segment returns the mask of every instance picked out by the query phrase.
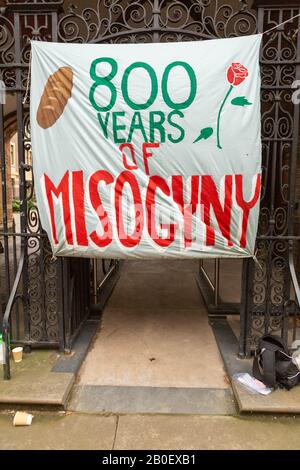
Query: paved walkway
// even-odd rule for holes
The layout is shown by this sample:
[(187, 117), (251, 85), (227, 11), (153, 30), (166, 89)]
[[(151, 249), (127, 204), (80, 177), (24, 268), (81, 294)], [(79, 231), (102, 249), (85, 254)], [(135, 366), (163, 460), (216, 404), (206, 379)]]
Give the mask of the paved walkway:
[(1, 450), (8, 449), (98, 449), (104, 450), (119, 449), (125, 450), (148, 449), (173, 449), (177, 450), (190, 449), (300, 449), (300, 418), (247, 417), (193, 416), (145, 416), (141, 415), (113, 416), (106, 417), (97, 415), (67, 414), (44, 414), (35, 414), (31, 427), (13, 427), (12, 423), (13, 415), (0, 414), (0, 446)]
[[(13, 413), (0, 413), (0, 449), (101, 449), (105, 450), (166, 449), (300, 449), (300, 417), (235, 416), (231, 402), (230, 389), (224, 377), (223, 366), (194, 277), (196, 266), (195, 262), (131, 262), (127, 264), (105, 311), (102, 326), (83, 365), (69, 408), (78, 412), (42, 413), (34, 412), (33, 424), (28, 427), (12, 427)], [(12, 383), (17, 383), (22, 371), (20, 367), (14, 372)], [(18, 365), (26, 369), (35, 356)], [(51, 359), (45, 370), (51, 369)], [(31, 381), (36, 388), (36, 378)], [(178, 412), (178, 402), (182, 408)]]
[(207, 312), (196, 284), (195, 276), (198, 266), (197, 261), (131, 261), (126, 263), (120, 279), (104, 312), (101, 329), (84, 363), (80, 373), (79, 385), (120, 386), (211, 388), (224, 389), (228, 388), (222, 363), (213, 334), (208, 322)]

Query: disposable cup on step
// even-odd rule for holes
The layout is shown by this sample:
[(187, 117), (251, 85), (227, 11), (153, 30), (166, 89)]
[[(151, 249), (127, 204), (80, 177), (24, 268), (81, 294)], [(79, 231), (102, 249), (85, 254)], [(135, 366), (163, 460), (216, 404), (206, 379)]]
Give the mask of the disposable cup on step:
[(30, 414), (26, 412), (17, 411), (14, 417), (13, 421), (13, 425), (16, 426), (27, 426), (31, 425), (32, 421), (33, 415)]
[(22, 361), (23, 349), (23, 347), (17, 347), (12, 350), (12, 352), (14, 361), (17, 363)]

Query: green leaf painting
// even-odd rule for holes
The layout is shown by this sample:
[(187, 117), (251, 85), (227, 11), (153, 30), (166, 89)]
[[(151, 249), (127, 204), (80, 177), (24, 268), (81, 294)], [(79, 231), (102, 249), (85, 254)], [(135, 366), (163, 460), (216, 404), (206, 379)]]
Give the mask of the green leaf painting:
[(246, 106), (251, 105), (253, 104), (249, 102), (245, 96), (240, 96), (231, 100), (231, 104), (238, 106)]
[[(227, 79), (229, 86), (219, 108), (217, 118), (217, 123), (215, 132), (216, 138), (216, 144), (217, 148), (222, 149), (221, 138), (221, 120), (222, 114), (229, 96), (237, 86), (240, 86), (245, 80), (248, 76), (248, 70), (245, 66), (238, 62), (233, 62), (228, 68), (226, 73)], [(245, 96), (239, 96), (232, 99), (231, 102), (232, 105), (244, 107), (247, 106), (252, 105)], [(213, 128), (207, 127), (201, 130), (200, 134), (194, 141), (194, 143), (202, 139), (206, 140), (214, 133)]]
[(202, 129), (199, 135), (194, 141), (193, 143), (197, 142), (202, 139), (203, 139), (207, 140), (213, 133), (213, 128), (209, 127), (208, 127)]

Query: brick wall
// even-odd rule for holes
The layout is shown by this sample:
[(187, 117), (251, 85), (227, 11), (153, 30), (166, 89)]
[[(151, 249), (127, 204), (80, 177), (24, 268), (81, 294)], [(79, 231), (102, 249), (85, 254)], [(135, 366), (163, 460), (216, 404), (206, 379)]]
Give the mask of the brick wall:
[[(10, 229), (12, 226), (12, 214), (13, 216), (12, 207), (12, 193), (11, 174), (10, 151), (10, 144), (11, 132), (5, 137), (5, 151), (6, 173), (6, 193), (7, 197), (8, 219), (8, 225)], [(0, 174), (0, 181), (1, 185), (0, 196), (0, 226), (3, 230), (3, 212), (2, 189), (2, 174)]]

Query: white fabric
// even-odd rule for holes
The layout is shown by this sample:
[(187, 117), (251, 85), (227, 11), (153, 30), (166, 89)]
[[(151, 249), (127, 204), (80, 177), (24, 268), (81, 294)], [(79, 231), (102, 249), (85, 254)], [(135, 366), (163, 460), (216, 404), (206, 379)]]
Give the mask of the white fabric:
[[(54, 255), (119, 258), (134, 257), (138, 258), (245, 257), (253, 256), (259, 211), (259, 196), (249, 208), (249, 219), (237, 193), (247, 202), (252, 199), (259, 188), (259, 177), (261, 170), (260, 95), (259, 53), (261, 34), (237, 38), (194, 42), (151, 44), (64, 44), (32, 41), (31, 93), (31, 128), (35, 190), (42, 225), (49, 237)], [(51, 126), (54, 110), (40, 103), (48, 78), (62, 67), (72, 72), (71, 94), (65, 103), (62, 88), (51, 85), (50, 94), (55, 112), (64, 105), (64, 110)], [(96, 76), (105, 77), (117, 68), (115, 76), (97, 86), (91, 67), (95, 59), (103, 59), (94, 66)], [(248, 70), (240, 84), (231, 84), (244, 69), (232, 64), (239, 64)], [(43, 118), (36, 119), (40, 105), (40, 113), (48, 112), (49, 122), (43, 125)], [(116, 198), (120, 203), (122, 218), (117, 222)], [(64, 195), (59, 194), (59, 185), (65, 175)], [(115, 93), (116, 99), (110, 110), (104, 111)], [(53, 202), (54, 228), (51, 224), (51, 197)], [(105, 171), (107, 181), (99, 180), (100, 171)], [(184, 209), (179, 205), (183, 187)], [(132, 205), (134, 187), (137, 206)], [(228, 196), (225, 208), (225, 186)], [(95, 183), (91, 195), (91, 179)], [(65, 197), (65, 213), (61, 203)], [(52, 187), (58, 188), (56, 197)], [(145, 109), (138, 109), (141, 102)], [(192, 190), (194, 199), (190, 205)]]

